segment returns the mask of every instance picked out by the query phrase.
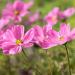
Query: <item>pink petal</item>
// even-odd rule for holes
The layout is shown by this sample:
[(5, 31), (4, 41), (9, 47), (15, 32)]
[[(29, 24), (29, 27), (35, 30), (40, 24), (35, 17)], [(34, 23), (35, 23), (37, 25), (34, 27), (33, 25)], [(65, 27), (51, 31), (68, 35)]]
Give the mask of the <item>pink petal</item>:
[(33, 46), (33, 43), (26, 43), (28, 44), (24, 44), (22, 45), (26, 48), (28, 48)]
[(16, 40), (12, 31), (8, 29), (3, 35), (3, 39), (6, 41), (15, 42), (15, 40)]
[(54, 9), (53, 7), (52, 13), (57, 15), (59, 13), (59, 9), (60, 8), (56, 7)]
[(43, 41), (44, 37), (43, 29), (38, 25), (34, 27), (34, 32), (35, 34), (34, 39), (39, 41)]
[(6, 18), (10, 19), (11, 17), (13, 19), (14, 14), (13, 13), (13, 8), (12, 4), (8, 4), (7, 3), (6, 8), (3, 9), (2, 14), (3, 17)]
[(15, 1), (13, 5), (13, 8), (16, 10), (21, 11), (24, 7), (24, 3), (22, 1), (18, 0), (19, 1)]
[(19, 16), (22, 17), (27, 15), (28, 13), (29, 15), (29, 11), (28, 11), (24, 9), (24, 10), (21, 11)]
[(42, 47), (44, 49), (48, 49), (57, 45), (57, 44), (51, 42), (45, 41), (39, 43), (40, 47)]
[(16, 54), (21, 52), (22, 51), (22, 47), (20, 46), (10, 49), (9, 54)]
[(70, 25), (69, 24), (67, 25), (63, 23), (60, 25), (60, 35), (63, 35), (68, 36), (70, 33)]
[(70, 40), (75, 39), (75, 27), (71, 32), (70, 39), (72, 39)]
[(34, 2), (33, 1), (29, 1), (31, 2), (25, 3), (25, 7), (26, 11), (28, 9), (32, 7), (30, 6), (32, 6)]
[(53, 10), (48, 13), (49, 14), (45, 16), (44, 20), (48, 23), (52, 25), (54, 25), (58, 22), (58, 18), (59, 8), (57, 7), (56, 6)]
[(22, 21), (21, 16), (14, 16), (14, 19), (13, 19), (15, 23), (20, 22)]
[(29, 17), (29, 21), (33, 23), (34, 22), (39, 19), (39, 13), (37, 12), (35, 13)]
[(32, 40), (34, 36), (34, 29), (32, 28), (26, 32), (23, 40), (24, 40), (24, 44), (26, 44), (32, 41)]
[(9, 51), (10, 49), (15, 47), (15, 45), (8, 45), (3, 47), (2, 47), (4, 55), (5, 54), (9, 54)]
[(48, 34), (49, 34), (50, 38), (55, 39), (57, 39), (59, 37), (59, 33), (58, 32), (54, 30), (50, 30)]
[(69, 17), (73, 15), (74, 13), (75, 15), (75, 8), (69, 8), (63, 12), (66, 17)]
[(22, 40), (24, 36), (24, 26), (20, 25), (16, 25), (18, 26), (14, 26), (13, 25), (12, 30), (16, 39)]
[(3, 18), (1, 18), (0, 21), (0, 29), (2, 29), (9, 23), (9, 19)]
[(13, 55), (21, 52), (22, 50), (21, 46), (16, 46), (14, 47), (4, 48), (3, 51), (3, 53), (9, 55), (7, 54), (12, 54)]
[(13, 42), (3, 40), (3, 42), (1, 44), (1, 48), (8, 48), (12, 46), (15, 46), (16, 44), (17, 43)]
[(52, 25), (48, 24), (49, 25), (45, 25), (43, 28), (43, 31), (45, 35), (52, 29)]

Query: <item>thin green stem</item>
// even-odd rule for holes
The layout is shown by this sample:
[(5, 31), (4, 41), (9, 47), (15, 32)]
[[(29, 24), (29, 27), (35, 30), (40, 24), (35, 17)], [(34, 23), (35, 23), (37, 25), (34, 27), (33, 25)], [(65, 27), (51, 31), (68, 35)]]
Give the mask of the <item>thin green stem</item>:
[[(50, 57), (48, 53), (48, 50), (50, 49), (45, 49), (46, 54)], [(50, 68), (50, 74), (47, 75), (53, 75), (52, 71), (53, 72), (52, 68), (51, 70)], [(50, 61), (48, 62), (50, 63)], [(50, 64), (48, 65), (50, 66)]]
[(25, 49), (22, 49), (23, 55), (26, 57), (28, 57), (24, 50)]
[(66, 43), (65, 45), (66, 55), (68, 63), (68, 67), (69, 75), (73, 75), (71, 73), (70, 62), (68, 49)]
[(45, 49), (47, 55), (48, 52), (48, 49)]

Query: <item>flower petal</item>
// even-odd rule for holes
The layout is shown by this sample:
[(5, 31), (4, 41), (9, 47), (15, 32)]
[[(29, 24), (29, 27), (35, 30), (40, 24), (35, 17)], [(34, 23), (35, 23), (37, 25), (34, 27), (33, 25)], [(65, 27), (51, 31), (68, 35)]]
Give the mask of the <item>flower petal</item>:
[(49, 41), (42, 41), (44, 42), (39, 42), (40, 47), (42, 47), (44, 49), (48, 49), (57, 45), (58, 44), (53, 43)]
[(18, 0), (16, 0), (13, 5), (13, 8), (16, 10), (21, 11), (24, 7), (24, 3), (22, 1)]
[(75, 8), (69, 8), (63, 12), (66, 17), (69, 17), (73, 15), (74, 13), (75, 15)]
[(4, 48), (3, 51), (3, 53), (9, 55), (7, 54), (12, 54), (13, 55), (21, 52), (22, 50), (21, 46), (16, 46), (14, 47)]
[(42, 27), (41, 27), (38, 25), (34, 27), (34, 35), (35, 33), (34, 39), (38, 41), (43, 41), (44, 37), (44, 35)]
[(33, 43), (26, 43), (28, 44), (23, 44), (23, 47), (28, 48), (33, 46)]
[(16, 39), (18, 39), (22, 40), (24, 36), (24, 26), (20, 25), (16, 25), (18, 26), (14, 26), (13, 25), (12, 30)]
[(70, 33), (70, 25), (69, 24), (67, 25), (64, 23), (63, 22), (60, 26), (60, 35), (63, 35), (68, 36)]
[(46, 35), (49, 31), (50, 33), (51, 28), (52, 30), (52, 25), (48, 24), (44, 26), (43, 29), (44, 35)]
[(32, 40), (34, 36), (34, 29), (32, 28), (26, 32), (23, 40), (24, 40), (24, 44), (26, 44), (32, 41)]
[(71, 32), (70, 39), (72, 39), (70, 40), (75, 39), (75, 27)]
[(16, 40), (14, 35), (12, 31), (9, 29), (3, 34), (3, 39), (6, 41), (15, 42), (15, 40)]

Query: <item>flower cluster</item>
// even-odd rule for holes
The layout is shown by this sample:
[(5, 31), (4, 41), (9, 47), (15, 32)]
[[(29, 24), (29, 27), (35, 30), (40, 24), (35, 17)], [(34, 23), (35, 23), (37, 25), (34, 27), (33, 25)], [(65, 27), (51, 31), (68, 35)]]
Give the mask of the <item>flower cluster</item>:
[[(4, 54), (14, 54), (19, 53), (21, 52), (23, 48), (27, 48), (31, 47), (35, 44), (36, 44), (40, 47), (44, 49), (46, 49), (59, 45), (65, 44), (65, 43), (70, 41), (74, 39), (75, 39), (75, 28), (73, 29), (72, 30), (69, 24), (65, 22), (69, 17), (75, 14), (75, 8), (72, 7), (65, 10), (66, 11), (62, 11), (57, 7), (56, 7), (43, 18), (44, 22), (46, 22), (46, 26), (45, 24), (42, 28), (40, 25), (36, 25), (31, 28), (27, 31), (23, 30), (25, 29), (25, 26), (20, 24), (24, 22), (23, 21), (25, 22), (23, 23), (27, 22), (23, 20), (21, 20), (25, 17), (27, 17), (28, 20), (26, 20), (31, 23), (30, 24), (34, 23), (36, 20), (40, 19), (39, 13), (37, 12), (33, 14), (30, 14), (33, 12), (29, 11), (30, 8), (33, 4), (33, 2), (25, 3), (21, 1), (17, 0), (13, 3), (8, 3), (5, 8), (4, 8), (2, 12), (2, 16), (0, 20), (0, 47), (2, 50)], [(60, 22), (60, 30), (58, 31), (54, 30), (53, 27), (53, 26), (57, 24), (57, 22)]]

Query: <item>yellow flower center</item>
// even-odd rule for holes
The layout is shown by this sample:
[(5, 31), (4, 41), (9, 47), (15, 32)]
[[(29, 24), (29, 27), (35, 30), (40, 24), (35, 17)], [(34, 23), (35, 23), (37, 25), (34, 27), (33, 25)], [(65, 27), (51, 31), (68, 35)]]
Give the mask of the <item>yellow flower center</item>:
[(16, 10), (14, 13), (16, 14), (14, 15), (19, 15), (20, 13), (20, 12)]
[(64, 37), (62, 35), (59, 39), (61, 40), (59, 41), (63, 41), (64, 39)]
[(18, 45), (22, 44), (22, 40), (16, 40), (16, 44)]

